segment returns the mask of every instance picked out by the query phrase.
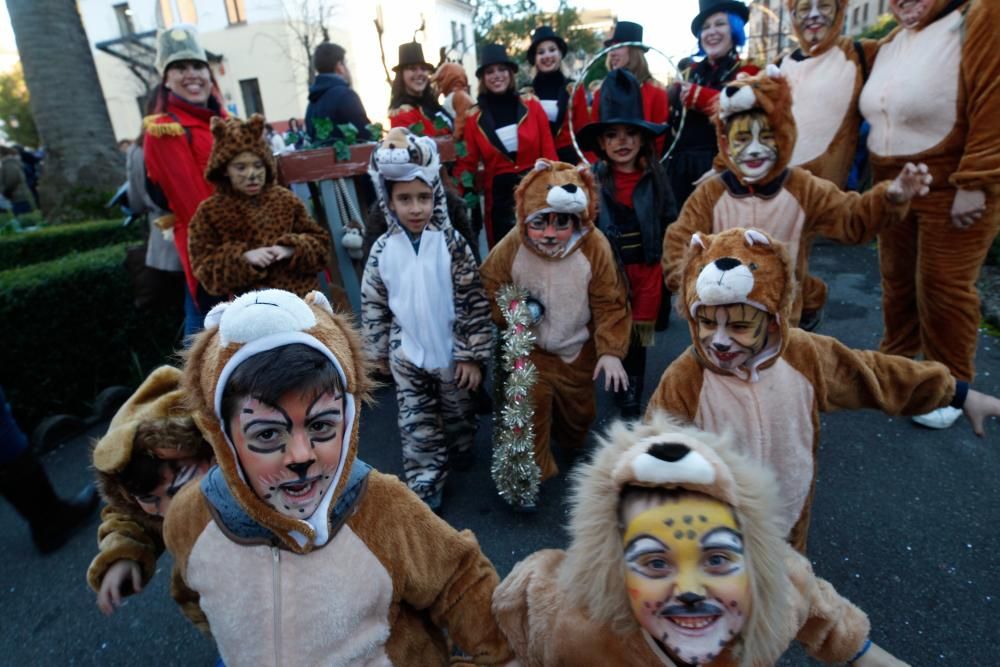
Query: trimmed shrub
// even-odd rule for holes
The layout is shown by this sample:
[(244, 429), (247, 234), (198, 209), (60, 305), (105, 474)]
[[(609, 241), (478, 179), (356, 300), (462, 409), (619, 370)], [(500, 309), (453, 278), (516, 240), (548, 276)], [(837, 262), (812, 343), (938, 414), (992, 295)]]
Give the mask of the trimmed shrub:
[(134, 307), (131, 280), (123, 265), (126, 243), (73, 254), (58, 259), (0, 272), (0, 320), (2, 327), (0, 350), (0, 378), (21, 427), (29, 431), (44, 415), (60, 413), (87, 415), (89, 404), (103, 388), (112, 385), (137, 386), (152, 368), (169, 360), (180, 340), (183, 313), (175, 308), (162, 311), (139, 311)]
[(121, 218), (53, 226), (33, 231), (14, 234), (0, 237), (0, 271), (55, 259), (76, 251), (84, 251), (142, 238), (143, 230), (140, 224), (133, 223), (127, 227), (122, 226)]

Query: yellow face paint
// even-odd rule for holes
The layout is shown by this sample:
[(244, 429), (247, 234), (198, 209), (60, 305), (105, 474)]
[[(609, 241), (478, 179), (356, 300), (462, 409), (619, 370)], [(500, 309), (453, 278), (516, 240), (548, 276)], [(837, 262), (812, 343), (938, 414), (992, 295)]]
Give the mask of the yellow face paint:
[(745, 181), (749, 183), (757, 182), (767, 174), (777, 161), (778, 153), (777, 139), (766, 114), (759, 109), (734, 116), (726, 124), (727, 149), (729, 156), (742, 174)]
[(624, 537), (626, 569), (625, 581), (633, 613), (642, 627), (674, 657), (689, 664), (704, 664), (712, 661), (739, 635), (750, 611), (751, 600), (749, 579), (744, 562), (742, 535), (730, 508), (718, 500), (695, 494), (686, 494), (642, 512), (629, 522)]

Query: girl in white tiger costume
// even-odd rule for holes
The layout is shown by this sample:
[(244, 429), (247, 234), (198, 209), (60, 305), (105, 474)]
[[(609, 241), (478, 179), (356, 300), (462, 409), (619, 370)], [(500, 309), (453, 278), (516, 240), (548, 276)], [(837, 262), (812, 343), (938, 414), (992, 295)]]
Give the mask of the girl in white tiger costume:
[(396, 387), (405, 476), (408, 486), (433, 508), (439, 508), (449, 466), (469, 457), (476, 428), (476, 414), (470, 395), (483, 379), (480, 364), (490, 357), (492, 332), (489, 307), (471, 247), (449, 221), (436, 144), (431, 139), (416, 136), (404, 128), (394, 128), (373, 154), (369, 169), (389, 229), (375, 242), (367, 261), (362, 284), (362, 324), (365, 346), (370, 359), (391, 371)]

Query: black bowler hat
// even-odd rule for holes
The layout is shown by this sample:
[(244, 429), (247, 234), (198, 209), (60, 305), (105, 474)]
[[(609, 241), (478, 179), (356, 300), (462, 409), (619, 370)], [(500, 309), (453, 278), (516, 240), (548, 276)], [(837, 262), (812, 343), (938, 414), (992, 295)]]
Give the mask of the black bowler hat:
[(668, 129), (666, 125), (649, 122), (644, 117), (640, 84), (633, 74), (624, 68), (617, 68), (607, 75), (600, 89), (600, 119), (585, 126), (577, 132), (577, 140), (581, 147), (588, 150), (595, 150), (599, 148), (597, 138), (609, 126), (623, 124), (637, 127), (657, 137)]
[(746, 4), (737, 0), (699, 0), (700, 13), (693, 19), (691, 27), (692, 31), (695, 37), (699, 37), (701, 32), (702, 25), (709, 16), (721, 12), (733, 13), (742, 18), (745, 23), (749, 17), (749, 10)]
[(511, 70), (516, 71), (519, 66), (509, 57), (503, 44), (485, 44), (480, 52), (479, 65), (475, 72), (476, 78), (480, 77), (485, 69), (491, 65), (500, 64), (508, 66)]
[(399, 45), (398, 50), (398, 64), (392, 68), (393, 72), (398, 72), (402, 69), (408, 66), (419, 65), (432, 71), (435, 67), (425, 61), (421, 44), (416, 42), (411, 42)]
[(610, 39), (604, 41), (604, 46), (607, 47), (617, 43), (628, 42), (642, 42), (643, 36), (643, 28), (640, 24), (629, 21), (618, 21), (615, 26), (614, 32)]
[(565, 40), (557, 34), (551, 26), (542, 26), (533, 31), (531, 43), (527, 51), (527, 60), (529, 64), (534, 65), (536, 51), (539, 44), (544, 41), (553, 41), (557, 46), (563, 56), (565, 56), (568, 49)]

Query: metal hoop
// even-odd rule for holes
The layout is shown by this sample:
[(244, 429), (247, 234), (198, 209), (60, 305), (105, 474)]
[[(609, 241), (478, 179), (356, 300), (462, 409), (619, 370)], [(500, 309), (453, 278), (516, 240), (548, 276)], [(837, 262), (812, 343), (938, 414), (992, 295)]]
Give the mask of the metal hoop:
[[(622, 47), (633, 46), (654, 51), (664, 57), (678, 73), (682, 74), (671, 57), (660, 50), (640, 42), (619, 42), (604, 48), (591, 58), (584, 67), (580, 75), (574, 82), (573, 88), (570, 92), (570, 100), (568, 112), (568, 118), (571, 141), (574, 148), (583, 163), (590, 164), (578, 144), (573, 119), (573, 101), (579, 87), (583, 82), (589, 69), (602, 57), (612, 50)], [(681, 135), (686, 120), (687, 108), (682, 104), (681, 119), (673, 140), (669, 148), (660, 159), (661, 164), (670, 157)], [(680, 75), (679, 80), (684, 78)]]

